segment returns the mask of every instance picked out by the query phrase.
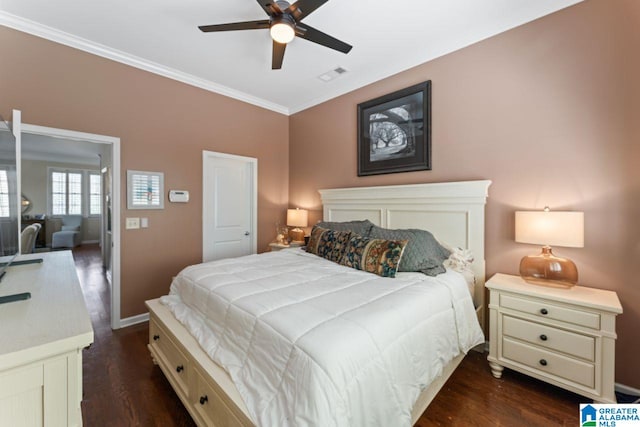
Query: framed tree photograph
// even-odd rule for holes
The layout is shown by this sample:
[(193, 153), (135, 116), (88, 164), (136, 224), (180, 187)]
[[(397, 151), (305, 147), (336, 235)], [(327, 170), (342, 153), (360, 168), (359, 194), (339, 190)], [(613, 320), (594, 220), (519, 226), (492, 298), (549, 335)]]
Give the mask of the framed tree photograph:
[(427, 81), (369, 101), (358, 104), (358, 176), (425, 170), (431, 170), (431, 81)]

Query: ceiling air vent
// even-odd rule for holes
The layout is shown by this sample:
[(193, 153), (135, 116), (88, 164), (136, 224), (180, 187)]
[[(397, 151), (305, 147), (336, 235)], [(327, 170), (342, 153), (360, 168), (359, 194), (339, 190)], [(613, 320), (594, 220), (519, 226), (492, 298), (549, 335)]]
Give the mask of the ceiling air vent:
[(340, 76), (343, 74), (347, 73), (347, 71), (349, 71), (342, 67), (336, 67), (336, 68), (317, 77), (322, 81), (327, 82), (331, 81)]

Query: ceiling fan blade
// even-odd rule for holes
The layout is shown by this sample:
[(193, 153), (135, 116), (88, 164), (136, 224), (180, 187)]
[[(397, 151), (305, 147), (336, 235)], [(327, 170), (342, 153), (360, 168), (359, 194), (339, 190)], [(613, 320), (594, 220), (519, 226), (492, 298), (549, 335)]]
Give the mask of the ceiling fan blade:
[(296, 26), (296, 35), (307, 40), (344, 53), (348, 53), (352, 48), (352, 46), (314, 28), (305, 24), (299, 23)]
[(327, 2), (329, 0), (299, 0), (288, 7), (285, 11), (285, 13), (290, 13), (297, 21), (301, 20), (312, 13), (318, 8)]
[(286, 47), (286, 44), (283, 44), (273, 41), (272, 58), (272, 70), (281, 69), (284, 55)]
[(268, 0), (256, 0), (263, 9), (270, 17), (275, 15), (279, 15), (282, 14), (282, 10), (280, 8), (276, 3), (275, 0), (272, 1)]
[(209, 32), (228, 31), (241, 30), (264, 29), (269, 28), (270, 24), (270, 20), (260, 20), (258, 21), (248, 21), (244, 22), (232, 23), (213, 25), (206, 25), (197, 27), (203, 32)]

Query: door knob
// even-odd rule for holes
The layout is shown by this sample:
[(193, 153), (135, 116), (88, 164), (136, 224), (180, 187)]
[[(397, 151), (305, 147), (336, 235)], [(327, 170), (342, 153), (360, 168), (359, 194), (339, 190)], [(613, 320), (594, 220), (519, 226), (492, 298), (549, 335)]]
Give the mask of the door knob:
[(247, 236), (251, 235), (250, 234), (250, 232), (249, 231), (245, 231), (244, 235)]

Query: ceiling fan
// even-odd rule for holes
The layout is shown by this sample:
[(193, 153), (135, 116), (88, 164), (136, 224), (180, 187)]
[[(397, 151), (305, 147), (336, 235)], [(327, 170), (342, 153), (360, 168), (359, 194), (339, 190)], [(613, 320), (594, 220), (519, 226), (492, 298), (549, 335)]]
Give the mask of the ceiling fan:
[(292, 4), (283, 0), (272, 1), (266, 0), (256, 0), (267, 14), (270, 19), (223, 24), (198, 26), (200, 30), (204, 32), (232, 31), (237, 30), (268, 29), (273, 40), (272, 46), (272, 69), (281, 69), (286, 46), (291, 41), (297, 36), (329, 48), (342, 52), (346, 54), (351, 50), (352, 46), (300, 22), (302, 20), (329, 0), (299, 0)]

